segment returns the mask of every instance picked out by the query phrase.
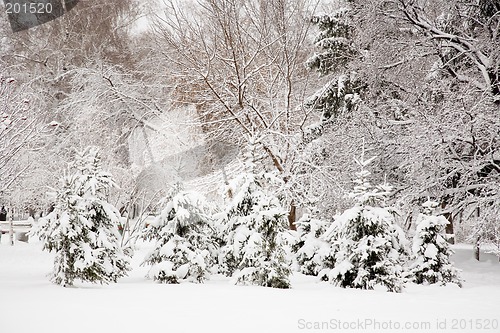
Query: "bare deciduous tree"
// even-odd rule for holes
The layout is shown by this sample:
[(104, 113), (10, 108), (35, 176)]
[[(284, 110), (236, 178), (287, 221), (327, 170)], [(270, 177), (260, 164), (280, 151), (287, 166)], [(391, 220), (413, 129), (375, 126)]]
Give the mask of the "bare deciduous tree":
[[(310, 26), (310, 16), (315, 6), (307, 1), (275, 1), (205, 0), (187, 10), (174, 2), (168, 2), (168, 9), (164, 17), (158, 17), (155, 27), (155, 36), (168, 65), (175, 69), (169, 71), (176, 85), (172, 87), (172, 96), (176, 101), (196, 104), (203, 127), (210, 137), (237, 145), (244, 145), (248, 137), (261, 137), (263, 154), (269, 158), (270, 164), (288, 183), (293, 171), (297, 149), (297, 138), (310, 115), (301, 105), (307, 88), (308, 76), (304, 63), (309, 54), (305, 42)], [(295, 208), (293, 186), (288, 189), (290, 207), (290, 224), (293, 228)]]
[(461, 0), (440, 2), (434, 5), (423, 4), (419, 1), (411, 0), (392, 1), (395, 7), (393, 11), (387, 11), (388, 15), (401, 21), (409, 23), (427, 36), (428, 42), (435, 50), (440, 59), (442, 68), (458, 81), (465, 82), (482, 91), (491, 94), (497, 103), (500, 103), (500, 3), (488, 0), (463, 1)]
[(42, 134), (50, 132), (50, 124), (44, 124), (32, 94), (28, 94), (26, 87), (18, 83), (14, 78), (5, 76), (0, 72), (0, 194), (4, 193), (10, 189), (14, 182), (18, 181), (31, 166), (25, 156), (31, 151), (39, 149), (44, 145), (39, 141)]

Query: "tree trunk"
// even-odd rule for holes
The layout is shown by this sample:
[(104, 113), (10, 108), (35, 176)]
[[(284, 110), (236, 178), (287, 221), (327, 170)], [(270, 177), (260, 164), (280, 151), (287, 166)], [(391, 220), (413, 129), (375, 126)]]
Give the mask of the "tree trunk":
[(451, 244), (455, 244), (455, 239), (453, 222), (453, 218), (451, 213), (448, 213), (444, 214), (445, 218), (450, 222), (446, 225), (445, 231), (447, 235), (447, 241)]
[(496, 72), (493, 68), (488, 71), (488, 75), (491, 81), (491, 87), (492, 93), (494, 97), (494, 101), (496, 104), (500, 104), (500, 75), (497, 70)]
[(480, 237), (478, 237), (474, 245), (474, 256), (477, 261), (481, 260), (480, 259)]
[(290, 230), (296, 230), (296, 224), (295, 226), (296, 216), (296, 210), (297, 208), (293, 199), (290, 204), (290, 210), (288, 215), (289, 227)]
[[(445, 228), (446, 238), (447, 242), (451, 244), (455, 244), (454, 228), (453, 223), (453, 217), (451, 212), (447, 212), (442, 215), (448, 220), (448, 223)], [(446, 207), (446, 203), (444, 201), (441, 206), (444, 209)]]
[[(453, 216), (451, 212), (444, 212), (442, 215), (447, 219), (449, 223), (445, 226), (446, 240), (451, 244), (455, 244), (454, 230), (453, 221)], [(442, 200), (441, 205), (441, 209), (444, 209), (443, 210), (447, 207), (448, 203), (448, 201), (446, 197)]]

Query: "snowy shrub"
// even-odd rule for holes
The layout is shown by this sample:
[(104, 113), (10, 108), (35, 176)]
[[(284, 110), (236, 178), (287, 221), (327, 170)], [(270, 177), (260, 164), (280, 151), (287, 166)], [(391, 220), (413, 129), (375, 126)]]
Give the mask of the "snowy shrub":
[(459, 271), (455, 269), (450, 261), (450, 257), (453, 252), (450, 248), (449, 244), (445, 238), (445, 227), (449, 222), (445, 217), (431, 215), (434, 208), (438, 206), (438, 202), (428, 201), (423, 204), (424, 208), (424, 214), (419, 214), (417, 221), (417, 225), (416, 232), (413, 238), (412, 253), (413, 251), (413, 262), (410, 268), (409, 272), (414, 282), (420, 284), (426, 283), (431, 284), (438, 283), (444, 285), (447, 283), (455, 283), (462, 287), (462, 280), (459, 275)]
[(210, 268), (215, 261), (216, 243), (213, 236), (213, 230), (211, 218), (211, 208), (203, 196), (195, 192), (181, 191), (164, 199), (164, 207), (160, 214), (145, 232), (145, 238), (156, 242), (153, 250), (145, 259), (144, 263), (152, 266), (148, 274), (150, 278), (163, 283), (177, 283), (181, 281), (202, 282), (210, 276)]
[(327, 224), (325, 221), (313, 217), (309, 214), (305, 214), (296, 222), (298, 238), (297, 242), (293, 247), (301, 273), (308, 275), (312, 275), (317, 276), (327, 263), (327, 258), (330, 251), (330, 244), (322, 239), (321, 237), (326, 230)]
[(291, 262), (287, 255), (286, 247), (288, 242), (284, 233), (287, 229), (288, 223), (286, 210), (282, 208), (278, 198), (264, 187), (276, 178), (271, 174), (262, 172), (258, 174), (244, 173), (235, 179), (230, 185), (234, 196), (224, 212), (219, 215), (221, 225), (220, 236), (222, 243), (219, 255), (220, 272), (226, 275), (235, 277), (238, 283), (280, 288), (290, 288), (289, 280)]
[(39, 220), (38, 228), (33, 231), (43, 243), (43, 248), (51, 252), (55, 252), (54, 268), (51, 279), (54, 283), (66, 286), (71, 286), (76, 278), (82, 281), (105, 283), (116, 282), (118, 278), (125, 276), (129, 267), (128, 258), (124, 255), (119, 243), (119, 236), (118, 227), (120, 214), (116, 208), (106, 201), (107, 192), (114, 184), (111, 175), (101, 170), (101, 164), (97, 149), (90, 147), (77, 155), (75, 161), (70, 166), (71, 175), (65, 176), (60, 180), (61, 184), (56, 194), (54, 211)]
[(384, 201), (388, 194), (390, 187), (386, 185), (372, 187), (367, 179), (370, 174), (365, 168), (373, 159), (356, 161), (361, 167), (361, 171), (357, 173), (354, 190), (350, 196), (356, 200), (356, 205), (336, 217), (335, 221), (325, 233), (324, 239), (331, 244), (330, 260), (335, 264), (332, 269), (325, 268), (319, 275), (323, 280), (327, 280), (338, 286), (365, 289), (372, 289), (377, 285), (385, 286), (388, 291), (400, 292), (404, 282), (402, 265), (406, 242), (404, 234), (400, 227), (396, 225), (390, 209), (384, 206)]

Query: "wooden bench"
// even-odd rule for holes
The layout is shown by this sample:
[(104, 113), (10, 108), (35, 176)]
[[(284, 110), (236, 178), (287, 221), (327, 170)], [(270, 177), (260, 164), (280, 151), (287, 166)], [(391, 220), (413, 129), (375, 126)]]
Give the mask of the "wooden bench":
[[(26, 242), (28, 241), (28, 237), (27, 233), (31, 230), (32, 224), (29, 220), (22, 220), (20, 221), (12, 221), (12, 231), (18, 241), (22, 241)], [(9, 221), (1, 221), (0, 224), (0, 235), (5, 234), (9, 234), (11, 229), (11, 222)], [(1, 241), (1, 237), (0, 236), (0, 241)]]

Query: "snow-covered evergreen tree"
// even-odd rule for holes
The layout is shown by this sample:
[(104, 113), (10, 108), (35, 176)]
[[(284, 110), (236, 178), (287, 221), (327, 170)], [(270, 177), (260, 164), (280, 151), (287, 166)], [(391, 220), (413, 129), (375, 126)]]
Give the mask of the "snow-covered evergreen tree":
[(145, 238), (156, 241), (155, 247), (145, 260), (144, 263), (152, 266), (148, 274), (150, 278), (163, 283), (177, 283), (181, 281), (202, 282), (209, 277), (211, 266), (215, 263), (216, 245), (211, 217), (211, 208), (203, 196), (197, 192), (180, 191), (174, 190), (172, 194), (164, 198), (164, 207), (160, 214), (145, 232)]
[(258, 142), (251, 139), (248, 152), (245, 157), (246, 161), (246, 171), (229, 183), (233, 196), (223, 212), (218, 216), (221, 223), (220, 236), (222, 243), (219, 255), (219, 268), (221, 273), (234, 277), (241, 284), (251, 284), (269, 287), (290, 288), (289, 278), (291, 261), (285, 249), (289, 244), (284, 234), (288, 227), (287, 212), (281, 205), (279, 200), (269, 189), (270, 184), (280, 181), (272, 173), (258, 172), (255, 164)]
[(323, 270), (328, 260), (327, 258), (330, 252), (330, 244), (321, 238), (328, 226), (325, 221), (316, 218), (310, 214), (305, 214), (296, 222), (297, 230), (297, 243), (293, 246), (300, 272), (304, 274), (317, 276), (320, 271)]
[(43, 248), (56, 253), (53, 273), (51, 279), (54, 283), (66, 286), (72, 286), (76, 278), (82, 281), (105, 283), (116, 282), (118, 278), (125, 276), (129, 268), (128, 258), (124, 254), (119, 244), (119, 236), (118, 227), (120, 214), (117, 209), (106, 200), (108, 190), (114, 183), (110, 174), (102, 171), (100, 157), (96, 148), (90, 147), (76, 154), (75, 160), (70, 166), (70, 174), (62, 178), (60, 187), (56, 194), (54, 211), (39, 220), (39, 224), (35, 232), (43, 243)]
[(328, 15), (317, 15), (312, 18), (312, 22), (318, 26), (320, 32), (315, 39), (315, 44), (321, 52), (317, 52), (307, 60), (308, 67), (315, 69), (324, 75), (332, 73), (345, 66), (348, 62), (352, 60), (357, 51), (353, 45), (352, 39), (354, 31), (353, 21), (350, 18), (350, 9), (346, 7), (334, 11)]
[(389, 185), (372, 186), (368, 180), (370, 173), (366, 168), (374, 158), (365, 161), (363, 157), (355, 161), (361, 166), (361, 171), (356, 173), (355, 187), (350, 196), (356, 201), (356, 205), (336, 217), (335, 221), (325, 233), (324, 239), (331, 243), (331, 257), (334, 263), (333, 269), (324, 269), (319, 275), (322, 279), (328, 280), (337, 286), (366, 289), (372, 289), (377, 285), (385, 286), (388, 291), (400, 292), (405, 281), (403, 277), (403, 256), (406, 251), (406, 241), (403, 231), (395, 222), (391, 209), (385, 206), (385, 201), (391, 189)]
[(447, 283), (455, 283), (462, 287), (462, 280), (458, 271), (450, 261), (450, 257), (453, 252), (450, 248), (449, 244), (445, 238), (445, 228), (449, 221), (442, 215), (436, 216), (432, 215), (434, 210), (439, 204), (429, 200), (423, 204), (424, 209), (424, 213), (418, 215), (416, 232), (413, 238), (412, 253), (413, 251), (413, 262), (409, 270), (409, 272), (414, 282), (420, 284), (426, 283), (431, 284), (438, 283), (444, 285)]
[(38, 228), (33, 230), (36, 233), (43, 244), (43, 249), (56, 253), (54, 261), (54, 266), (51, 279), (54, 283), (64, 286), (72, 286), (75, 279), (85, 275), (76, 263), (83, 258), (92, 257), (91, 249), (88, 245), (89, 239), (87, 235), (90, 230), (88, 221), (84, 218), (82, 209), (80, 205), (80, 197), (76, 196), (74, 187), (75, 180), (75, 176), (66, 176), (60, 179), (60, 187), (56, 193), (54, 210), (45, 217), (39, 219)]
[(307, 60), (306, 64), (310, 69), (314, 69), (323, 76), (330, 76), (325, 85), (306, 100), (304, 104), (306, 108), (316, 111), (321, 114), (321, 121), (305, 128), (305, 138), (308, 143), (322, 135), (324, 126), (341, 115), (355, 110), (361, 101), (359, 94), (361, 85), (355, 73), (346, 71), (346, 65), (355, 58), (358, 52), (353, 44), (353, 38), (354, 27), (351, 18), (351, 11), (347, 6), (337, 10), (328, 15), (313, 16), (312, 22), (319, 28), (319, 33), (315, 40), (315, 44), (319, 50)]

